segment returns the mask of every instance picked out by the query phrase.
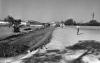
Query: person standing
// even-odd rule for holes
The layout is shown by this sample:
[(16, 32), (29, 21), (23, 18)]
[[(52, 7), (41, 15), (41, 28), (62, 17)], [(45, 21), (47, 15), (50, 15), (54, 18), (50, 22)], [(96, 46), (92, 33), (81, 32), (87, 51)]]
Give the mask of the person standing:
[(79, 30), (80, 26), (77, 26), (77, 35), (79, 35)]

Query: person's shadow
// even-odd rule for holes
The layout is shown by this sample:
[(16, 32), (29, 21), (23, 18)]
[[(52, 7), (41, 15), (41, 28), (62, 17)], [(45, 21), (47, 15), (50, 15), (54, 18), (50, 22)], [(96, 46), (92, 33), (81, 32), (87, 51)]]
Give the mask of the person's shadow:
[(80, 35), (85, 33), (79, 33), (76, 35)]

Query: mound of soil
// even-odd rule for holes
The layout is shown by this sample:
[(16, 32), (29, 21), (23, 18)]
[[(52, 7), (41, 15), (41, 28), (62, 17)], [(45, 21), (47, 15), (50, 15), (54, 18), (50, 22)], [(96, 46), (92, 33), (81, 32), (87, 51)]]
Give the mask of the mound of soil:
[(84, 41), (79, 41), (79, 42), (71, 46), (66, 47), (67, 49), (76, 50), (86, 50), (90, 48), (97, 50), (100, 50), (100, 42), (99, 41), (91, 40), (82, 40)]

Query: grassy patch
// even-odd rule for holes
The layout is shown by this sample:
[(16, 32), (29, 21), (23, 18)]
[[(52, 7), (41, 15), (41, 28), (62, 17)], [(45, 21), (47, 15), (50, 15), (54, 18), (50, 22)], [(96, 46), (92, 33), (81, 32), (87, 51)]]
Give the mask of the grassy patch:
[[(50, 28), (46, 28), (48, 29), (41, 29), (34, 31), (28, 32), (28, 33), (13, 35), (11, 35), (5, 38), (0, 41), (0, 57), (10, 57), (18, 55), (23, 53), (27, 51), (26, 50), (30, 49), (30, 47), (32, 51), (33, 50), (41, 47), (44, 45), (45, 45), (50, 42), (51, 36), (52, 38), (52, 33), (48, 34), (47, 32), (49, 31), (50, 33)], [(36, 46), (32, 48), (31, 48), (32, 46)], [(43, 39), (45, 40), (42, 40)], [(40, 41), (41, 40), (43, 41)]]
[(24, 45), (18, 45), (14, 44), (16, 45), (11, 45), (7, 43), (0, 43), (0, 57), (7, 57), (5, 58), (15, 56), (25, 52), (29, 47)]

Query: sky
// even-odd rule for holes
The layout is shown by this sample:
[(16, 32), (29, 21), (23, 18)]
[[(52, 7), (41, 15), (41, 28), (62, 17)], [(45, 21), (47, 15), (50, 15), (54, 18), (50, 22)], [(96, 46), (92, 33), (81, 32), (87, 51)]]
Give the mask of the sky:
[(89, 21), (91, 18), (93, 11), (95, 14), (95, 19), (99, 21), (100, 21), (100, 0), (0, 0), (0, 19), (1, 19), (9, 15), (13, 16), (16, 19), (30, 20), (34, 20), (42, 22), (47, 22), (67, 20), (67, 19), (72, 18), (76, 21), (78, 22), (82, 22)]

